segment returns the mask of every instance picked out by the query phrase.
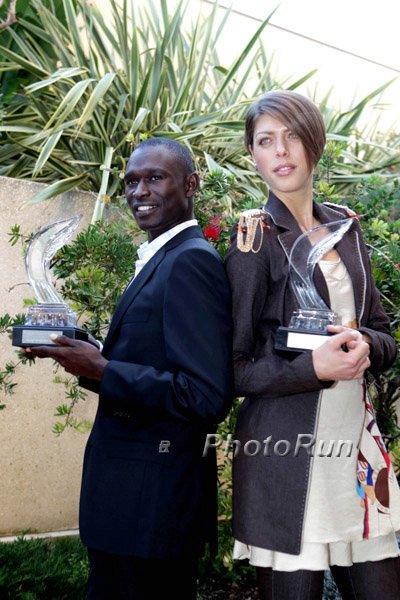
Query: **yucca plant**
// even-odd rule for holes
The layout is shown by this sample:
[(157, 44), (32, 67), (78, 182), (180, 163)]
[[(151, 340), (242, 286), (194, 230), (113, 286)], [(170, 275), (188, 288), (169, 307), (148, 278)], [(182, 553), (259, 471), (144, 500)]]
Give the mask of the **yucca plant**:
[[(16, 25), (0, 33), (0, 73), (10, 82), (10, 73), (25, 86), (6, 95), (0, 126), (0, 174), (48, 183), (49, 187), (34, 197), (31, 202), (49, 198), (77, 186), (99, 193), (94, 221), (102, 215), (103, 201), (122, 193), (120, 175), (134, 143), (143, 137), (163, 135), (185, 142), (197, 157), (200, 170), (211, 170), (218, 164), (236, 176), (238, 191), (256, 198), (266, 194), (265, 186), (253, 174), (242, 142), (243, 116), (250, 101), (265, 90), (277, 87), (295, 88), (311, 76), (313, 71), (296, 81), (280, 82), (272, 79), (270, 73), (272, 55), (260, 42), (261, 34), (268, 24), (269, 16), (227, 67), (218, 58), (217, 47), (229, 17), (229, 11), (219, 20), (217, 3), (208, 17), (200, 15), (190, 26), (185, 18), (185, 7), (181, 1), (170, 15), (167, 0), (150, 0), (145, 3), (109, 0), (109, 16), (105, 17), (101, 9), (82, 0), (32, 0)], [(321, 104), (329, 117), (328, 126), (332, 133), (345, 139), (352, 133), (364, 106), (379, 93), (377, 89), (362, 103), (339, 116), (328, 108), (328, 98)], [(368, 172), (370, 165), (355, 152), (355, 159), (347, 153), (346, 162), (351, 165), (350, 174)], [(392, 164), (394, 157), (386, 149), (373, 166)], [(343, 176), (343, 156), (331, 173)], [(375, 160), (379, 153), (375, 147)]]
[[(63, 0), (63, 20), (52, 9), (51, 2), (32, 0), (38, 19), (19, 18), (18, 28), (9, 30), (16, 50), (4, 46), (0, 49), (3, 59), (0, 70), (27, 71), (35, 79), (5, 106), (0, 132), (0, 173), (8, 176), (33, 178), (52, 185), (32, 200), (38, 201), (77, 186), (114, 195), (120, 191), (120, 173), (131, 150), (131, 144), (142, 136), (163, 135), (190, 143), (195, 154), (201, 158), (226, 145), (226, 133), (229, 128), (242, 127), (231, 119), (245, 98), (243, 88), (249, 71), (266, 60), (257, 49), (259, 33), (267, 25), (267, 19), (229, 68), (224, 68), (217, 58), (215, 48), (227, 19), (217, 24), (216, 5), (209, 19), (200, 16), (188, 34), (183, 33), (183, 10), (181, 2), (171, 17), (168, 13), (167, 2), (163, 0), (157, 6), (151, 1), (139, 8), (124, 1), (121, 9), (111, 0), (111, 23), (99, 9), (81, 0)], [(57, 47), (58, 53), (44, 51), (44, 46)], [(259, 82), (251, 92), (257, 94), (262, 86)]]

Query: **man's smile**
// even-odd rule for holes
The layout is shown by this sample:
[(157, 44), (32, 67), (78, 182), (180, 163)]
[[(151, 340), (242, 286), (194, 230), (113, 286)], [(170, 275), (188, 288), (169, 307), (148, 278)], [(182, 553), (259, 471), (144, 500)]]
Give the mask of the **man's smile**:
[(147, 204), (149, 205), (140, 204), (142, 205), (137, 205), (134, 207), (134, 211), (142, 213), (145, 213), (157, 208), (157, 205), (153, 205)]

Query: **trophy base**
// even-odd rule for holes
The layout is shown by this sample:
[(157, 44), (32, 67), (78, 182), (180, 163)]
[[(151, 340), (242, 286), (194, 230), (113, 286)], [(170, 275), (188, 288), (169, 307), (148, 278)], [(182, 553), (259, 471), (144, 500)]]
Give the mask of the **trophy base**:
[(274, 349), (279, 350), (297, 352), (303, 352), (309, 350), (313, 350), (321, 346), (332, 334), (328, 332), (323, 332), (317, 331), (313, 332), (309, 330), (288, 328), (284, 327), (279, 327), (277, 330)]
[(24, 348), (28, 347), (32, 347), (45, 345), (50, 346), (55, 345), (53, 341), (49, 338), (51, 334), (62, 335), (72, 339), (87, 341), (89, 336), (88, 332), (80, 328), (72, 326), (64, 326), (56, 327), (40, 326), (18, 325), (13, 327), (12, 338), (12, 345)]

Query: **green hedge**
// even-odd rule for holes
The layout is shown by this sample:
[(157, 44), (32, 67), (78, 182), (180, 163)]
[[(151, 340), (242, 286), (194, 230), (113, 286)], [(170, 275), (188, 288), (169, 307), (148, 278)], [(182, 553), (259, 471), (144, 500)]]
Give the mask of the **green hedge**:
[(17, 542), (0, 544), (0, 600), (83, 600), (85, 596), (85, 590), (88, 566), (85, 549), (78, 538), (65, 538), (54, 540), (45, 540), (41, 539), (27, 540), (22, 537)]
[[(86, 596), (85, 592), (88, 567), (86, 550), (78, 538), (39, 539), (29, 540), (22, 537), (13, 543), (0, 543), (0, 600), (85, 600)], [(221, 572), (217, 567), (204, 560), (200, 565), (199, 600), (256, 600), (258, 597), (255, 586), (253, 569), (243, 562), (236, 562), (230, 571)], [(339, 600), (334, 584), (328, 576), (326, 582), (324, 600)]]

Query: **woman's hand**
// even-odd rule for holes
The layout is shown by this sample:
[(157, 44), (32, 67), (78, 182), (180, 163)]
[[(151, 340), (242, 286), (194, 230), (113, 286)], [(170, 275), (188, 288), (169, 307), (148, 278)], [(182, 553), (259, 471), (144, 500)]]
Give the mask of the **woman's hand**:
[(370, 348), (368, 343), (364, 341), (362, 334), (356, 330), (339, 326), (335, 326), (329, 325), (328, 331), (335, 334), (328, 339), (325, 343), (312, 352), (313, 366), (319, 380), (336, 381), (357, 379), (363, 377), (365, 371), (370, 365), (369, 354)]

